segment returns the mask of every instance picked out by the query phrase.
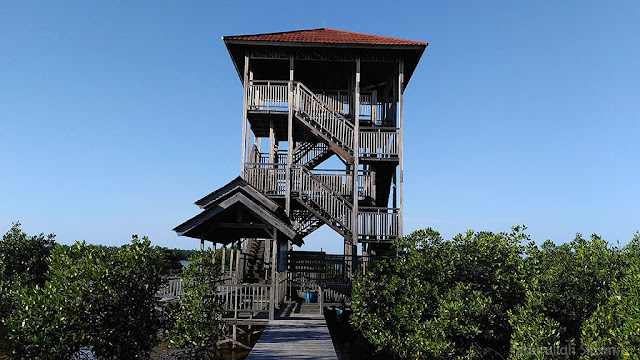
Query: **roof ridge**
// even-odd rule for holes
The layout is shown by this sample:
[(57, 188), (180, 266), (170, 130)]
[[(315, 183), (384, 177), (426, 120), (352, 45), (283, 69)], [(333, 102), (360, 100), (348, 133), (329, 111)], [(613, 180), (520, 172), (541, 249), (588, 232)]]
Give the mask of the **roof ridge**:
[(268, 35), (275, 35), (291, 33), (297, 32), (318, 30), (329, 29), (327, 28), (317, 28), (313, 29), (301, 29), (295, 30), (281, 31), (265, 33), (250, 34), (238, 35), (232, 35), (222, 36), (223, 40), (224, 38), (241, 37), (249, 36)]
[(346, 30), (334, 29), (323, 27), (324, 28), (305, 29), (257, 34), (223, 36), (223, 40), (282, 42), (301, 43), (329, 43), (352, 44), (385, 45), (412, 45), (427, 46), (429, 43), (378, 35), (355, 32)]

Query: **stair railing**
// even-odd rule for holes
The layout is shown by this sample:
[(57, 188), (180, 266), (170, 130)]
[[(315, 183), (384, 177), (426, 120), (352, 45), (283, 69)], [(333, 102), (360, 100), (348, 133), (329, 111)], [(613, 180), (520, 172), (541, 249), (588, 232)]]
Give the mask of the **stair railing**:
[(353, 154), (354, 134), (354, 127), (347, 119), (335, 111), (325, 103), (305, 86), (301, 82), (296, 82), (295, 110), (301, 115), (301, 119), (308, 122), (310, 126), (318, 127), (327, 135), (334, 139), (340, 147)]
[(321, 157), (327, 154), (330, 150), (326, 144), (322, 143), (317, 143), (312, 146), (302, 148), (294, 154), (293, 163), (298, 164), (305, 166), (310, 163), (316, 159)]
[(303, 166), (295, 166), (292, 170), (292, 189), (299, 193), (299, 197), (309, 205), (315, 205), (330, 217), (330, 219), (336, 222), (345, 230), (350, 232), (352, 228), (352, 204), (336, 192), (331, 189), (312, 173), (310, 170)]

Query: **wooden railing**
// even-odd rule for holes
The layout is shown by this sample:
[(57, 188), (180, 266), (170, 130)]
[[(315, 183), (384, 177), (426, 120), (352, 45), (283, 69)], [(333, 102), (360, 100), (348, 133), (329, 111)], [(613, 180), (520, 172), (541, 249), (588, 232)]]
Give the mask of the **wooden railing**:
[[(257, 153), (260, 155), (257, 157), (252, 159), (253, 164), (254, 163), (267, 164), (273, 163), (273, 159), (270, 158), (268, 153)], [(280, 164), (286, 164), (287, 162), (287, 153), (282, 151), (280, 151), (274, 156), (277, 156), (277, 163)]]
[[(352, 98), (349, 92), (339, 91), (323, 91), (315, 93), (299, 82), (295, 82), (294, 105), (294, 110), (299, 114), (299, 118), (315, 128), (319, 128), (329, 139), (350, 154), (354, 154), (354, 128), (352, 122), (345, 117), (349, 114)], [(247, 90), (247, 102), (249, 110), (255, 110), (288, 111), (289, 101), (289, 81), (252, 81)], [(397, 128), (374, 127), (370, 129), (361, 129), (359, 144), (358, 155), (362, 157), (393, 158), (398, 156), (399, 150), (399, 137)], [(375, 92), (360, 95), (359, 115), (361, 120), (369, 120), (375, 125), (383, 124), (387, 116), (387, 103), (381, 102), (377, 99)], [(319, 145), (313, 151), (294, 154), (294, 163), (305, 164), (328, 150)], [(267, 157), (259, 161), (273, 162)], [(284, 159), (279, 158), (278, 162), (285, 163)]]
[(326, 144), (322, 143), (316, 143), (308, 142), (303, 144), (303, 145), (298, 151), (294, 153), (293, 163), (305, 166), (310, 163), (316, 159), (321, 157), (327, 154), (330, 150)]
[(324, 182), (304, 166), (296, 166), (292, 171), (292, 190), (298, 193), (299, 198), (308, 204), (312, 207), (318, 207), (324, 212), (328, 214), (331, 218), (330, 220), (334, 220), (339, 223), (343, 230), (350, 231), (352, 222), (352, 205), (343, 197), (337, 192), (328, 187)]
[(349, 115), (352, 102), (351, 92), (346, 91), (328, 90), (321, 90), (317, 91), (313, 91), (320, 100), (328, 106), (331, 110), (339, 113), (343, 116)]
[(275, 310), (285, 299), (287, 293), (288, 283), (286, 272), (276, 273), (275, 291), (273, 284), (240, 284), (220, 285), (217, 290), (217, 294), (225, 306), (225, 315), (223, 318), (230, 319), (228, 318), (238, 319), (238, 315), (242, 313), (249, 313), (251, 317), (263, 312), (267, 312), (270, 319), (273, 319)]
[(177, 276), (170, 276), (166, 278), (166, 282), (159, 290), (156, 294), (156, 296), (161, 297), (177, 297), (183, 294), (183, 282), (180, 276), (176, 275)]
[(218, 296), (225, 305), (226, 317), (238, 318), (238, 313), (247, 312), (254, 316), (261, 312), (270, 312), (270, 291), (272, 286), (269, 284), (238, 284), (236, 285), (220, 285), (218, 288)]
[(400, 144), (399, 143), (399, 133), (397, 128), (373, 128), (360, 131), (359, 151), (358, 152), (360, 157), (393, 158), (398, 157)]
[(370, 121), (372, 125), (380, 126), (394, 120), (389, 117), (392, 115), (390, 111), (392, 105), (383, 101), (384, 99), (379, 98), (376, 90), (366, 94), (361, 94), (360, 99), (360, 104), (359, 119), (362, 121)]
[(284, 111), (288, 111), (289, 97), (289, 86), (287, 81), (252, 81), (248, 87), (247, 94), (247, 105), (249, 110), (261, 110)]
[(400, 236), (399, 225), (399, 213), (397, 208), (360, 208), (358, 215), (358, 233), (360, 237), (365, 237), (369, 236), (376, 237), (377, 240), (390, 239)]
[[(344, 170), (335, 170), (315, 169), (310, 171), (321, 180), (326, 185), (332, 190), (346, 198), (352, 198), (353, 189), (352, 174)], [(358, 173), (358, 199), (361, 200), (368, 198), (375, 198), (375, 173), (371, 171), (361, 170)]]
[(315, 217), (312, 213), (305, 209), (292, 209), (292, 215), (291, 219), (294, 225), (294, 230), (299, 234), (306, 234), (310, 233), (319, 227), (323, 223)]
[(296, 91), (295, 110), (301, 115), (299, 118), (304, 121), (308, 122), (311, 127), (320, 127), (325, 134), (336, 140), (339, 146), (353, 155), (354, 128), (352, 124), (345, 118), (326, 104), (305, 86), (301, 82), (296, 82)]
[(258, 190), (266, 194), (275, 195), (285, 195), (286, 191), (286, 164), (262, 163), (258, 164), (254, 163), (246, 163), (244, 171), (244, 180)]

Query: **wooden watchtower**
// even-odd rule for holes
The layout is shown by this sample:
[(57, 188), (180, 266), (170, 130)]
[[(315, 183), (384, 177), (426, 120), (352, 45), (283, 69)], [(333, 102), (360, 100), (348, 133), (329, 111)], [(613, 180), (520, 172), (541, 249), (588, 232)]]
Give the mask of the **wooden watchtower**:
[[(363, 255), (381, 253), (395, 237), (403, 236), (403, 93), (428, 43), (322, 28), (316, 29), (264, 34), (229, 36), (223, 38), (243, 87), (242, 135), (240, 177), (196, 203), (204, 209), (203, 213), (175, 228), (178, 234), (225, 244), (244, 238), (278, 237), (279, 246), (273, 245), (273, 258), (287, 259), (282, 254), (324, 224), (329, 226), (344, 239), (345, 255), (356, 255), (356, 245), (361, 242)], [(339, 165), (331, 169), (326, 168), (327, 162)]]

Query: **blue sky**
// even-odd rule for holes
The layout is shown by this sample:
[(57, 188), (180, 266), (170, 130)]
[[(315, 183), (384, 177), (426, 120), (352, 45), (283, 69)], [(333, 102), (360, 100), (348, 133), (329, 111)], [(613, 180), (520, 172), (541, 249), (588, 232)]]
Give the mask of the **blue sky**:
[[(448, 238), (467, 229), (505, 231), (513, 225), (526, 224), (534, 241), (568, 242), (577, 233), (598, 233), (611, 242), (627, 243), (640, 227), (640, 2), (630, 1), (532, 1), (302, 2), (124, 1), (94, 2), (72, 1), (49, 2), (3, 1), (0, 7), (0, 231), (5, 232), (13, 221), (21, 221), (27, 233), (54, 232), (62, 244), (79, 240), (110, 245), (126, 244), (132, 234), (148, 235), (157, 245), (187, 248), (197, 247), (197, 240), (177, 237), (170, 229), (199, 212), (193, 202), (239, 175), (242, 87), (220, 36), (322, 27), (323, 15), (331, 28), (430, 42), (405, 94), (405, 232), (431, 226)], [(309, 239), (308, 249), (341, 250), (341, 240), (329, 230), (321, 229)]]

